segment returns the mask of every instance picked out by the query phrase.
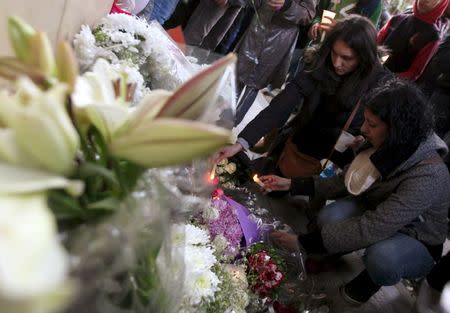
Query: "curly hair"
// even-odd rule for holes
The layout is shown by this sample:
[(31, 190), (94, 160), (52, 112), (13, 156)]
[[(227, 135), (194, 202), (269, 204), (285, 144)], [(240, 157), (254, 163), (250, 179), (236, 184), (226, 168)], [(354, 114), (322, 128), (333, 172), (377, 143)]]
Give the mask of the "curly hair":
[(389, 81), (374, 90), (363, 98), (362, 102), (368, 110), (387, 124), (388, 132), (387, 136), (384, 142), (373, 156), (372, 161), (395, 163), (388, 167), (388, 171), (393, 170), (393, 167), (408, 158), (416, 151), (418, 147), (433, 131), (433, 120), (431, 108), (423, 93), (416, 86), (409, 82), (401, 79), (396, 78)]

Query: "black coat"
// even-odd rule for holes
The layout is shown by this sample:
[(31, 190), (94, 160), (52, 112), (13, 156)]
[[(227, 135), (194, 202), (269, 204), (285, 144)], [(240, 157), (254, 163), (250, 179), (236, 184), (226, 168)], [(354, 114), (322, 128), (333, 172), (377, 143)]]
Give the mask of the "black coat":
[(442, 137), (448, 132), (450, 131), (450, 31), (448, 31), (446, 36), (442, 43), (441, 43), (437, 52), (431, 60), (424, 73), (419, 84), (424, 92), (429, 97), (430, 102), (433, 106), (433, 110), (435, 121), (435, 125), (436, 133)]
[[(238, 137), (243, 138), (252, 146), (273, 129), (283, 127), (296, 106), (302, 101), (304, 101), (300, 112), (289, 125), (293, 136), (292, 139), (300, 151), (320, 160), (328, 157), (344, 125), (361, 96), (389, 76), (388, 72), (378, 64), (369, 76), (352, 89), (351, 94), (342, 94), (342, 90), (348, 77), (339, 77), (330, 68), (324, 68), (313, 71), (302, 70), (296, 76), (271, 102), (268, 107), (261, 111), (241, 132)], [(341, 167), (353, 159), (353, 153), (349, 149), (343, 153), (335, 152), (331, 160)], [(363, 121), (363, 106), (361, 106), (351, 124), (348, 131), (354, 135), (358, 135)]]

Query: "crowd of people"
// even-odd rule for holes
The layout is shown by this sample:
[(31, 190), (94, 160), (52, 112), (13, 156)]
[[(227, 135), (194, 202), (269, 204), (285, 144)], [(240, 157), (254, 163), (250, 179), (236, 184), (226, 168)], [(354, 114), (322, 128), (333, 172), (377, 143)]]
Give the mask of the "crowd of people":
[[(402, 279), (422, 279), (434, 291), (441, 292), (449, 278), (449, 254), (443, 256), (443, 244), (447, 237), (450, 200), (450, 182), (448, 148), (450, 141), (450, 32), (448, 28), (449, 0), (415, 0), (410, 9), (387, 19), (383, 0), (371, 0), (204, 0), (179, 3), (175, 0), (156, 1), (151, 5), (158, 9), (158, 2), (164, 2), (172, 17), (164, 10), (164, 20), (142, 11), (146, 18), (168, 23), (183, 24), (187, 44), (218, 52), (234, 51), (238, 54), (237, 81), (239, 98), (235, 123), (240, 123), (262, 88), (282, 88), (268, 105), (239, 133), (236, 143), (220, 150), (214, 158), (215, 162), (235, 156), (258, 173), (272, 196), (305, 195), (311, 199), (336, 200), (320, 208), (313, 218), (309, 232), (296, 235), (276, 231), (270, 236), (274, 242), (287, 249), (294, 249), (300, 244), (308, 254), (336, 257), (364, 248), (363, 262), (366, 269), (340, 289), (343, 298), (355, 305), (365, 303), (383, 286), (394, 285)], [(251, 161), (245, 153), (275, 129), (276, 135), (264, 157)], [(321, 19), (324, 9), (337, 13), (333, 19)], [(330, 163), (335, 170), (333, 175), (320, 175)], [(347, 138), (344, 148), (336, 146)]]

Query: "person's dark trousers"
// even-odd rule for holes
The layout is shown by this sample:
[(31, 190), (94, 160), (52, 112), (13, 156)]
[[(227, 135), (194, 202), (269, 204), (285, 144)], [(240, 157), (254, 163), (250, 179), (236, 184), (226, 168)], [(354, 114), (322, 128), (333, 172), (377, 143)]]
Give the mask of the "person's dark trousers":
[(139, 15), (145, 18), (149, 22), (153, 20), (157, 21), (162, 25), (168, 20), (174, 11), (177, 6), (179, 0), (156, 0), (154, 1), (150, 1), (149, 3)]
[(242, 8), (239, 14), (225, 36), (220, 43), (216, 49), (215, 52), (222, 54), (227, 54), (233, 51), (240, 39), (247, 29), (251, 22), (254, 14), (253, 8)]
[(175, 10), (172, 15), (164, 24), (164, 28), (167, 29), (176, 28), (174, 27), (180, 26), (184, 29), (190, 17), (196, 8), (199, 2), (199, 0), (192, 0), (188, 1), (179, 1), (179, 2)]
[(245, 87), (237, 105), (236, 111), (235, 124), (236, 125), (238, 125), (243, 119), (250, 108), (254, 102), (257, 96), (259, 90), (255, 88), (247, 86), (245, 86)]

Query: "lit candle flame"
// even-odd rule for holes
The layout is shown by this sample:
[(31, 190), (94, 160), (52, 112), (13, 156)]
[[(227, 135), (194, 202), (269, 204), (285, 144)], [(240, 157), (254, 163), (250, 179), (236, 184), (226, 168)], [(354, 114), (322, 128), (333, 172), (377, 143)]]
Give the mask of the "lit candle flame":
[(257, 183), (257, 184), (268, 192), (271, 192), (271, 189), (267, 188), (266, 187), (264, 183), (260, 180), (257, 174), (256, 173), (253, 177), (254, 182)]
[(257, 174), (256, 173), (253, 177), (254, 182), (256, 183), (263, 188), (265, 188), (265, 187), (264, 183), (260, 180)]

